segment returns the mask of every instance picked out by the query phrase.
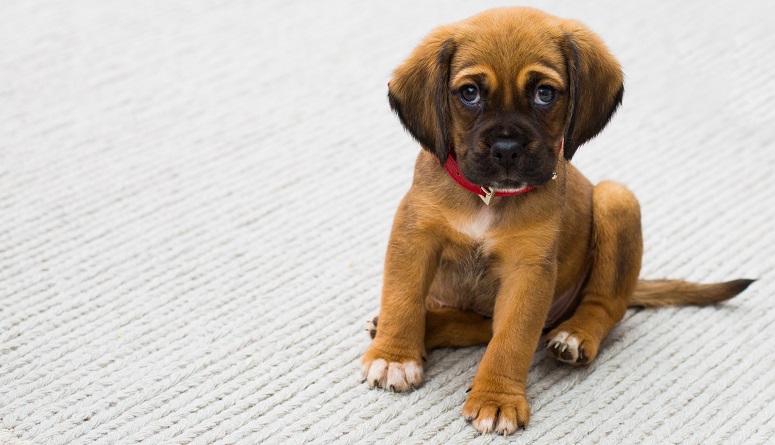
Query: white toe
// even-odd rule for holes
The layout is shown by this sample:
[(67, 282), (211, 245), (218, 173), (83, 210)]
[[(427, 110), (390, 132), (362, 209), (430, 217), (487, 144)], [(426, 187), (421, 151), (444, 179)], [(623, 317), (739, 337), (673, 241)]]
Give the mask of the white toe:
[(387, 362), (383, 359), (376, 359), (371, 365), (368, 370), (366, 377), (368, 383), (370, 387), (384, 387), (385, 380), (386, 376), (386, 371), (388, 366)]

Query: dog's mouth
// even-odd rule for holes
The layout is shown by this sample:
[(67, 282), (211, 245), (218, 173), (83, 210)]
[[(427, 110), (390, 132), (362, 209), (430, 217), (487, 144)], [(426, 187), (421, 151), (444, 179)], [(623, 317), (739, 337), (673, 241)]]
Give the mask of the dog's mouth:
[(505, 192), (513, 192), (520, 191), (530, 185), (527, 182), (510, 179), (505, 179), (492, 182), (486, 186), (492, 190), (495, 190)]
[(509, 192), (518, 191), (530, 186), (536, 187), (548, 183), (553, 177), (554, 166), (549, 164), (554, 157), (546, 156), (526, 155), (517, 162), (511, 165), (499, 165), (487, 150), (470, 148), (460, 157), (453, 151), (452, 157), (456, 157), (462, 173), (471, 183), (497, 191)]
[(463, 174), (473, 183), (479, 185), (484, 186), (492, 190), (508, 192), (521, 190), (529, 186), (540, 186), (545, 184), (551, 180), (552, 176), (551, 172), (537, 171), (526, 172), (518, 171), (519, 172), (512, 171), (506, 172), (501, 169), (482, 167), (476, 169), (470, 169)]

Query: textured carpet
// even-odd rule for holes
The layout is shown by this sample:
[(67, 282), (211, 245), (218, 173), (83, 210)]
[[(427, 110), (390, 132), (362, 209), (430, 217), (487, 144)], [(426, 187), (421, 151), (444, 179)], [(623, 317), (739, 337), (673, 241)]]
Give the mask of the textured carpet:
[(742, 277), (760, 278), (745, 294), (719, 307), (628, 311), (589, 369), (572, 369), (536, 353), (527, 390), (534, 411), (530, 428), (511, 437), (478, 436), (459, 413), (484, 348), (446, 349), (430, 353), (425, 385), (405, 396), (367, 389), (361, 382), (359, 360), (369, 342), (363, 322), (378, 312), (384, 253), (394, 210), (409, 185), (417, 149), (388, 109), (385, 86), (391, 71), (432, 27), (466, 17), (492, 5), (465, 1), (315, 2), (274, 1), (3, 1), (0, 7), (0, 444), (218, 443), (333, 443), (772, 444), (775, 424), (775, 297), (775, 199), (775, 64), (772, 2), (651, 2), (533, 3), (556, 14), (581, 19), (601, 35), (621, 61), (627, 76), (624, 104), (604, 133), (579, 151), (574, 161), (593, 181), (610, 178), (627, 184), (642, 200), (646, 246), (643, 277), (681, 277), (705, 282)]

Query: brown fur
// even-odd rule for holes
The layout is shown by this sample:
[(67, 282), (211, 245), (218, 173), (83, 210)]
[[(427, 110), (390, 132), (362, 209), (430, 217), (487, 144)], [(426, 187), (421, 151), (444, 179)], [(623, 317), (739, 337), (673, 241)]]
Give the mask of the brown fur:
[[(404, 126), (424, 147), (417, 159), (413, 184), (398, 209), (388, 245), (379, 326), (362, 364), (370, 385), (404, 392), (420, 384), (422, 360), (429, 348), (489, 343), (462, 412), (478, 431), (508, 434), (528, 424), (530, 411), (525, 391), (528, 368), (542, 331), (549, 328), (548, 340), (570, 335), (575, 343), (554, 341), (547, 346), (558, 359), (582, 366), (594, 360), (599, 344), (630, 305), (703, 304), (726, 299), (745, 289), (744, 281), (710, 285), (675, 282), (638, 282), (643, 248), (639, 205), (633, 194), (622, 185), (606, 181), (595, 186), (568, 162), (578, 147), (602, 130), (622, 99), (623, 76), (618, 63), (598, 37), (581, 24), (525, 8), (507, 8), (488, 11), (462, 22), (435, 29), (395, 72), (388, 98)], [(522, 195), (498, 198), (489, 206), (451, 179), (442, 167), (452, 150), (465, 177), (478, 185), (525, 182), (538, 188)], [(503, 139), (519, 144), (519, 156), (513, 165), (496, 164), (492, 145)], [(546, 325), (551, 307), (577, 294), (574, 304), (551, 326)], [(533, 95), (540, 85), (556, 90), (554, 103), (537, 106)], [(474, 84), (485, 98), (475, 106), (461, 100), (460, 90)]]
[(740, 279), (727, 282), (708, 284), (693, 283), (680, 280), (642, 280), (638, 282), (634, 292), (627, 303), (632, 307), (642, 307), (649, 308), (667, 306), (673, 306), (696, 305), (700, 306), (714, 304), (728, 299), (744, 291), (755, 280), (745, 279)]

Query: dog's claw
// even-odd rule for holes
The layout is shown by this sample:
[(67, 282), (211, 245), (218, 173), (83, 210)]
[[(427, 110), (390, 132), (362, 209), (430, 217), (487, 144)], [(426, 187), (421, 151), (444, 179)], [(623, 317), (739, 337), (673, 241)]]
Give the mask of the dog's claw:
[(368, 326), (367, 326), (365, 330), (369, 333), (370, 338), (373, 340), (376, 338), (377, 332), (377, 321), (378, 317), (374, 317), (373, 319), (365, 321)]

